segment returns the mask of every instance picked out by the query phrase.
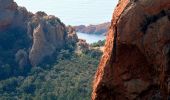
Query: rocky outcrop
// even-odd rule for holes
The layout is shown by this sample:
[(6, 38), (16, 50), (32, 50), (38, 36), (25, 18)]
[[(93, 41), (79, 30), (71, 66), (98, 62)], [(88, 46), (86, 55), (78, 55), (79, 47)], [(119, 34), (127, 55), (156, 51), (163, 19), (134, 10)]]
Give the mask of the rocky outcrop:
[(1, 1), (0, 6), (0, 27), (2, 28), (7, 26), (11, 24), (13, 20), (15, 13), (17, 9), (17, 4), (14, 2), (10, 2), (13, 0), (1, 0), (0, 3)]
[(110, 29), (106, 41), (104, 53), (94, 79), (93, 87), (92, 100), (168, 100), (168, 95), (170, 95), (168, 86), (170, 86), (170, 41), (170, 27), (169, 29), (170, 23), (170, 0), (119, 0), (119, 3), (114, 11)]
[(70, 26), (68, 26), (67, 29), (67, 34), (68, 32), (67, 39), (67, 44), (70, 45), (76, 45), (76, 44), (79, 40), (75, 30), (74, 27)]
[(29, 65), (29, 61), (27, 52), (24, 50), (18, 50), (15, 56), (15, 59), (19, 66), (19, 67), (23, 68), (28, 65)]
[(0, 0), (0, 31), (11, 28), (17, 28), (19, 27), (23, 29), (24, 28), (26, 28), (26, 24), (25, 21), (29, 19), (33, 14), (27, 11), (26, 8), (22, 7), (18, 7), (18, 5), (12, 0)]
[(90, 48), (88, 47), (90, 47), (88, 43), (85, 41), (87, 40), (79, 39), (78, 43), (77, 41), (77, 46), (75, 47), (77, 47), (75, 51), (77, 54), (81, 54), (87, 52)]
[(94, 25), (84, 26), (86, 25), (75, 26), (76, 31), (78, 32), (90, 34), (102, 35), (106, 35), (110, 25), (110, 22), (105, 22), (107, 23), (97, 24), (99, 25)]
[[(50, 57), (54, 53), (58, 51), (66, 46), (68, 42), (72, 41), (77, 42), (78, 40), (77, 36), (75, 32), (76, 31), (68, 31), (65, 25), (61, 22), (59, 18), (56, 17), (51, 15), (47, 15), (46, 13), (42, 12), (38, 12), (35, 14), (33, 14), (27, 11), (25, 7), (20, 7), (12, 0), (0, 0), (0, 36), (2, 40), (0, 40), (0, 48), (1, 52), (5, 52), (7, 54), (5, 55), (0, 57), (0, 62), (11, 63), (11, 60), (16, 61), (19, 65), (20, 66), (24, 66), (27, 64), (26, 63), (30, 62), (32, 66), (35, 66), (41, 64), (46, 57)], [(10, 61), (5, 60), (4, 58), (8, 58), (6, 57), (10, 57)], [(7, 41), (9, 40), (14, 40), (12, 41)], [(3, 36), (5, 39), (2, 38)]]
[(56, 50), (57, 49), (62, 49), (60, 48), (64, 47), (66, 35), (67, 35), (65, 27), (65, 25), (59, 21), (59, 19), (53, 16), (46, 16), (48, 15), (42, 12), (37, 12), (34, 17), (33, 16), (31, 21), (29, 21), (28, 30), (29, 33), (28, 33), (33, 40), (33, 42), (32, 47), (30, 51), (29, 56), (30, 61), (33, 66), (38, 65), (44, 58), (52, 55)]

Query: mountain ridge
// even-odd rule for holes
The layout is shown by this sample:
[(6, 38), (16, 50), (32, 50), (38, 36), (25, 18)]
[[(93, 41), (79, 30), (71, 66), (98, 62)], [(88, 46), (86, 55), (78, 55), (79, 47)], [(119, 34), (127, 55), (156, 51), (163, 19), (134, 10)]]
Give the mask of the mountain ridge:
[(75, 30), (78, 32), (89, 34), (103, 35), (106, 35), (108, 30), (110, 26), (110, 22), (107, 22), (103, 23), (94, 25), (90, 25), (86, 26), (84, 25), (74, 26)]

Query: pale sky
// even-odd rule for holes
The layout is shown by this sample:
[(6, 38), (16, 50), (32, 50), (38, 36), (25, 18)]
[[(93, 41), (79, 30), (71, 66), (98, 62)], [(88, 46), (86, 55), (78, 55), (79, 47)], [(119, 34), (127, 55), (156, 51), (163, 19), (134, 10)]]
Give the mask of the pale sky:
[(19, 6), (23, 6), (26, 7), (28, 11), (30, 11), (34, 13), (38, 11), (44, 11), (48, 14), (53, 15), (60, 18), (62, 22), (63, 22), (67, 25), (78, 25), (82, 24), (86, 25), (91, 24), (97, 24), (110, 21), (112, 16), (113, 11), (118, 1), (119, 0), (13, 0), (16, 1)]

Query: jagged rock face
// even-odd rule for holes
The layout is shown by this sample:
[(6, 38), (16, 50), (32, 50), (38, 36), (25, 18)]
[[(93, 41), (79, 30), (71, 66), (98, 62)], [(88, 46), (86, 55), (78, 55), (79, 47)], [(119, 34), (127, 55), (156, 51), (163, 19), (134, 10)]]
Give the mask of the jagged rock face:
[[(6, 58), (8, 57), (12, 57), (11, 60), (16, 62), (19, 66), (23, 66), (27, 65), (26, 63), (30, 62), (32, 66), (35, 66), (41, 64), (43, 60), (47, 57), (51, 57), (53, 53), (65, 47), (66, 43), (71, 39), (76, 42), (78, 41), (77, 35), (73, 32), (67, 32), (67, 29), (63, 23), (57, 17), (53, 16), (48, 16), (46, 13), (42, 12), (38, 12), (35, 14), (33, 14), (27, 11), (26, 8), (22, 7), (18, 7), (18, 5), (12, 0), (0, 0), (0, 37), (4, 40), (0, 40), (0, 50), (3, 52), (7, 53)], [(0, 66), (3, 65), (3, 61), (5, 57), (0, 58)], [(12, 37), (13, 43), (9, 43)], [(8, 64), (8, 61), (4, 62)], [(5, 48), (3, 47), (7, 47), (7, 49)]]
[(45, 57), (50, 56), (57, 50), (55, 49), (60, 49), (64, 47), (66, 35), (67, 35), (65, 27), (65, 25), (59, 21), (59, 19), (53, 16), (47, 16), (46, 14), (38, 13), (32, 18), (31, 22), (29, 22), (28, 29), (29, 29), (28, 32), (30, 32), (29, 35), (33, 40), (33, 44), (31, 50), (29, 54), (29, 58), (32, 65), (34, 66), (39, 64)]
[[(0, 0), (0, 39), (0, 47), (1, 55), (0, 59), (2, 63), (0, 63), (0, 67), (1, 66), (4, 64), (11, 64), (11, 66), (14, 66), (14, 62), (16, 61), (18, 64), (19, 65), (24, 65), (26, 64), (21, 64), (19, 63), (20, 61), (16, 60), (15, 59), (15, 54), (21, 49), (27, 48), (28, 50), (29, 42), (28, 44), (29, 40), (26, 34), (23, 33), (26, 33), (27, 29), (26, 30), (27, 25), (27, 21), (32, 15), (31, 13), (27, 12), (27, 10), (23, 7), (18, 7), (18, 5), (12, 0)], [(26, 61), (22, 61), (21, 60), (22, 63)], [(26, 44), (28, 45), (25, 45)]]
[(92, 99), (95, 100), (139, 100), (156, 100), (167, 99), (168, 95), (168, 91), (170, 91), (168, 87), (170, 78), (169, 76), (170, 72), (170, 32), (170, 0), (120, 0), (114, 12), (109, 33), (106, 41), (105, 50), (98, 69), (95, 76), (93, 87)]
[(77, 47), (75, 51), (77, 54), (81, 54), (87, 52), (90, 48), (88, 47), (90, 47), (88, 43), (85, 41), (87, 40), (79, 39), (78, 43), (77, 41), (77, 46), (75, 47)]
[(72, 26), (68, 26), (67, 29), (68, 36), (67, 37), (67, 44), (75, 44), (79, 41), (78, 38), (78, 37), (75, 30)]
[(12, 0), (0, 0), (0, 31), (2, 31), (6, 29), (14, 28), (18, 28), (19, 27), (23, 29), (26, 29), (26, 20), (28, 20), (33, 14), (29, 12), (27, 12), (26, 8), (22, 7), (18, 7), (18, 5)]
[(17, 7), (16, 3), (12, 2), (12, 0), (0, 0), (0, 27), (2, 30), (4, 26), (5, 27), (11, 24), (13, 20)]

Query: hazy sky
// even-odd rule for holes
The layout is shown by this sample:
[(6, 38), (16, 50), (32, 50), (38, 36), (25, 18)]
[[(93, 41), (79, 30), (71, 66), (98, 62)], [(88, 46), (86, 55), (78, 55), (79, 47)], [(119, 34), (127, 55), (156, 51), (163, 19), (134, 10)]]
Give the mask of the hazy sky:
[(26, 7), (28, 11), (30, 11), (34, 13), (38, 11), (45, 11), (47, 14), (54, 15), (60, 18), (62, 22), (63, 22), (68, 25), (68, 24), (72, 25), (76, 25), (85, 24), (85, 25), (92, 24), (96, 24), (104, 22), (110, 21), (112, 16), (113, 11), (118, 1), (119, 0), (13, 0), (17, 2), (19, 6), (24, 6)]

